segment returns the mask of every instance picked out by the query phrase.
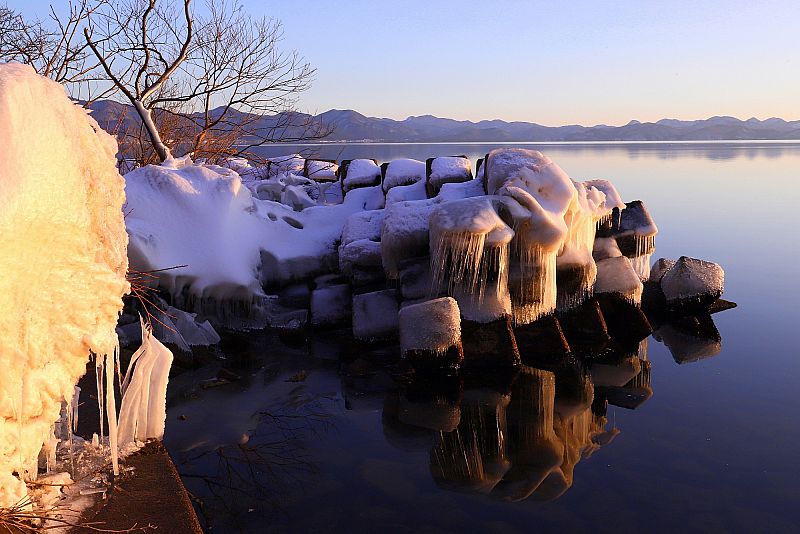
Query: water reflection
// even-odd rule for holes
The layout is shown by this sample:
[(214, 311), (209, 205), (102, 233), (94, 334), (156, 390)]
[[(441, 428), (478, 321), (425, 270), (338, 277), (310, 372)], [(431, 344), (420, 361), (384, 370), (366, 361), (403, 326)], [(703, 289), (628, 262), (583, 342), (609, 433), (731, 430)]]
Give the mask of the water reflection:
[[(618, 347), (590, 359), (572, 355), (540, 359), (542, 368), (524, 364), (515, 374), (499, 377), (450, 377), (445, 381), (422, 378), (411, 379), (387, 395), (383, 411), (384, 434), (392, 445), (404, 451), (428, 448), (431, 475), (438, 487), (451, 491), (481, 494), (494, 499), (509, 501), (558, 499), (573, 485), (575, 467), (581, 461), (589, 458), (600, 448), (610, 445), (621, 430), (608, 421), (608, 405), (634, 410), (646, 402), (653, 394), (651, 386), (651, 365), (647, 357), (649, 342), (648, 337), (628, 349)], [(671, 320), (659, 325), (666, 343), (680, 364), (699, 354), (713, 355), (700, 349), (708, 344), (708, 327), (714, 327), (710, 315), (699, 330)]]
[(315, 143), (295, 145), (285, 144), (272, 145), (258, 148), (264, 157), (271, 157), (293, 153), (299, 153), (306, 157), (338, 160), (360, 158), (375, 158), (380, 162), (403, 158), (412, 158), (421, 160), (446, 154), (465, 154), (475, 162), (493, 149), (507, 145), (538, 150), (550, 155), (583, 157), (619, 155), (634, 160), (641, 158), (652, 158), (663, 161), (681, 159), (704, 159), (712, 161), (750, 160), (762, 157), (773, 159), (796, 154), (800, 143), (791, 141), (771, 142), (765, 141), (725, 142), (678, 142), (574, 143)]

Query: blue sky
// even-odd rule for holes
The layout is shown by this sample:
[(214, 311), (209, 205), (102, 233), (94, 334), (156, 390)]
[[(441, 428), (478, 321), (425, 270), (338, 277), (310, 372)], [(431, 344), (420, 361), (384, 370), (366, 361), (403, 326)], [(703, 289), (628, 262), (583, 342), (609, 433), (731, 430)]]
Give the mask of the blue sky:
[[(632, 119), (647, 121), (666, 117), (688, 119), (703, 118), (714, 115), (800, 118), (800, 0), (756, 1), (545, 1), (429, 1), (242, 0), (249, 12), (281, 19), (285, 29), (284, 48), (297, 50), (318, 69), (314, 87), (301, 98), (303, 111), (320, 112), (332, 108), (351, 108), (368, 115), (397, 118), (425, 114), (472, 120), (489, 119), (522, 120), (550, 124), (622, 124)], [(30, 13), (44, 12), (48, 2), (37, 0), (8, 0), (9, 6)]]

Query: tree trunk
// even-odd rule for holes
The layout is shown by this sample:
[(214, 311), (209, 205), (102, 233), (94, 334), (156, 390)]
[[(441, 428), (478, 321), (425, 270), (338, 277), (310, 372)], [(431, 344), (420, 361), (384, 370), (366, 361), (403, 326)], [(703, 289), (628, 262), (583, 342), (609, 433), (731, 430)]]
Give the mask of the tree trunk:
[(153, 119), (152, 115), (152, 111), (144, 106), (140, 100), (133, 100), (133, 104), (139, 115), (143, 124), (147, 131), (155, 151), (162, 163), (168, 160), (172, 159), (171, 151), (163, 142)]

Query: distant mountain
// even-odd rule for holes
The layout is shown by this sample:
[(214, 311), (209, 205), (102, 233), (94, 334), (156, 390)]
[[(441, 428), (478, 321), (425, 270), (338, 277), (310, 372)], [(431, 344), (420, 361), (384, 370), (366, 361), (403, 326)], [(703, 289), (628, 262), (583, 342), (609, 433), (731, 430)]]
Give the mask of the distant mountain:
[[(330, 110), (315, 116), (296, 114), (281, 114), (263, 118), (259, 126), (265, 130), (276, 129), (276, 138), (284, 137), (295, 138), (302, 135), (300, 128), (308, 128), (309, 122), (333, 127), (333, 132), (323, 141), (366, 142), (522, 142), (595, 141), (699, 141), (722, 140), (800, 140), (800, 121), (788, 121), (778, 118), (741, 120), (734, 117), (713, 117), (703, 120), (688, 121), (673, 119), (663, 119), (656, 122), (641, 122), (634, 120), (623, 126), (598, 125), (589, 127), (580, 125), (548, 126), (526, 122), (508, 122), (500, 120), (462, 121), (429, 115), (411, 116), (403, 120), (369, 117), (352, 110)], [(119, 113), (128, 106), (110, 101), (99, 101), (92, 105), (93, 115), (104, 128), (109, 128), (118, 121)], [(138, 122), (135, 113), (130, 112), (125, 120)]]

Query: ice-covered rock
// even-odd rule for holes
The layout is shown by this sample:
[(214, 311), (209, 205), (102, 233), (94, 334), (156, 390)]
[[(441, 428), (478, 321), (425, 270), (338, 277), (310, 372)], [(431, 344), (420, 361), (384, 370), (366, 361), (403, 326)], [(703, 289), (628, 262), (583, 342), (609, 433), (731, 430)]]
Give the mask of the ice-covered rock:
[(317, 182), (332, 182), (337, 180), (336, 174), (338, 170), (338, 166), (334, 160), (306, 159), (303, 171), (303, 176), (312, 179)]
[(463, 351), (461, 339), (461, 317), (457, 302), (452, 297), (445, 297), (403, 307), (399, 312), (399, 322), (400, 342), (402, 355), (410, 361), (415, 368), (420, 369), (431, 368), (431, 369), (452, 367), (460, 365), (463, 359)]
[(122, 307), (122, 296), (128, 291), (125, 226), (123, 218), (124, 184), (116, 168), (117, 143), (79, 106), (73, 105), (60, 85), (36, 74), (28, 65), (0, 64), (0, 274), (0, 452), (0, 509), (24, 502), (27, 493), (24, 481), (37, 479), (39, 449), (53, 437), (51, 427), (60, 416), (63, 400), (72, 401), (77, 379), (85, 373), (90, 351), (111, 362), (117, 346), (116, 323)]
[(715, 263), (683, 256), (661, 277), (661, 287), (665, 295), (668, 306), (675, 308), (682, 308), (695, 307), (707, 309), (714, 301), (720, 297), (724, 289), (724, 272), (721, 266)]
[(433, 290), (430, 269), (430, 263), (426, 258), (419, 261), (411, 262), (400, 271), (399, 279), (400, 291), (402, 298), (407, 301), (409, 300), (422, 299), (431, 296), (432, 288)]
[(395, 290), (389, 289), (368, 293), (353, 295), (353, 334), (356, 339), (368, 341), (391, 338), (397, 335), (399, 322), (398, 317), (399, 308)]
[(595, 294), (603, 294), (605, 293), (616, 294), (630, 302), (637, 305), (641, 302), (641, 298), (643, 287), (641, 280), (631, 265), (630, 261), (626, 256), (608, 258), (597, 262), (597, 278), (594, 289)]
[(623, 256), (615, 239), (610, 237), (598, 237), (595, 238), (592, 253), (593, 257), (596, 262), (604, 259)]
[(355, 159), (353, 160), (344, 160), (339, 168), (339, 173), (341, 177), (341, 182), (345, 193), (357, 188), (380, 185), (381, 179), (381, 169), (373, 159)]
[(637, 200), (625, 204), (626, 207), (619, 212), (619, 223), (614, 232), (614, 236), (623, 255), (631, 258), (653, 253), (655, 240), (658, 229), (652, 217), (641, 200)]
[(329, 326), (347, 323), (351, 318), (352, 307), (351, 290), (349, 284), (338, 284), (316, 288), (311, 295), (311, 324), (315, 326)]
[(341, 273), (352, 278), (354, 268), (380, 269), (382, 265), (381, 248), (381, 228), (384, 217), (384, 210), (369, 210), (352, 214), (347, 220), (343, 228), (341, 242), (339, 249), (339, 265)]
[(451, 182), (443, 184), (436, 198), (443, 201), (457, 200), (461, 199), (481, 196), (485, 195), (482, 181), (478, 178), (465, 182)]
[(465, 156), (446, 156), (442, 157), (429, 158), (426, 162), (426, 186), (429, 198), (437, 195), (442, 187), (445, 183), (461, 182), (466, 182), (473, 179), (471, 164), (470, 160)]
[(424, 181), (420, 181), (410, 185), (400, 186), (396, 186), (389, 190), (386, 195), (386, 207), (399, 202), (417, 200), (423, 200), (427, 199), (427, 194)]
[(413, 159), (399, 159), (386, 163), (381, 166), (382, 176), (382, 186), (384, 191), (388, 192), (394, 187), (411, 185), (420, 182), (424, 183), (426, 175), (426, 166), (425, 162)]
[(398, 202), (387, 207), (385, 213), (381, 231), (381, 242), (382, 262), (388, 278), (395, 279), (399, 276), (401, 263), (405, 260), (422, 257), (427, 257), (429, 253), (429, 217), (437, 205), (434, 200), (420, 200)]
[(676, 261), (672, 259), (664, 258), (658, 258), (651, 268), (649, 280), (655, 282), (660, 283), (664, 275), (675, 265)]
[(479, 322), (489, 322), (511, 314), (511, 302), (508, 290), (508, 268), (509, 244), (515, 233), (498, 215), (494, 204), (504, 199), (492, 197), (475, 197), (443, 203), (432, 212), (429, 222), (430, 227), (431, 270), (435, 288), (456, 298), (463, 316), (467, 319)]

